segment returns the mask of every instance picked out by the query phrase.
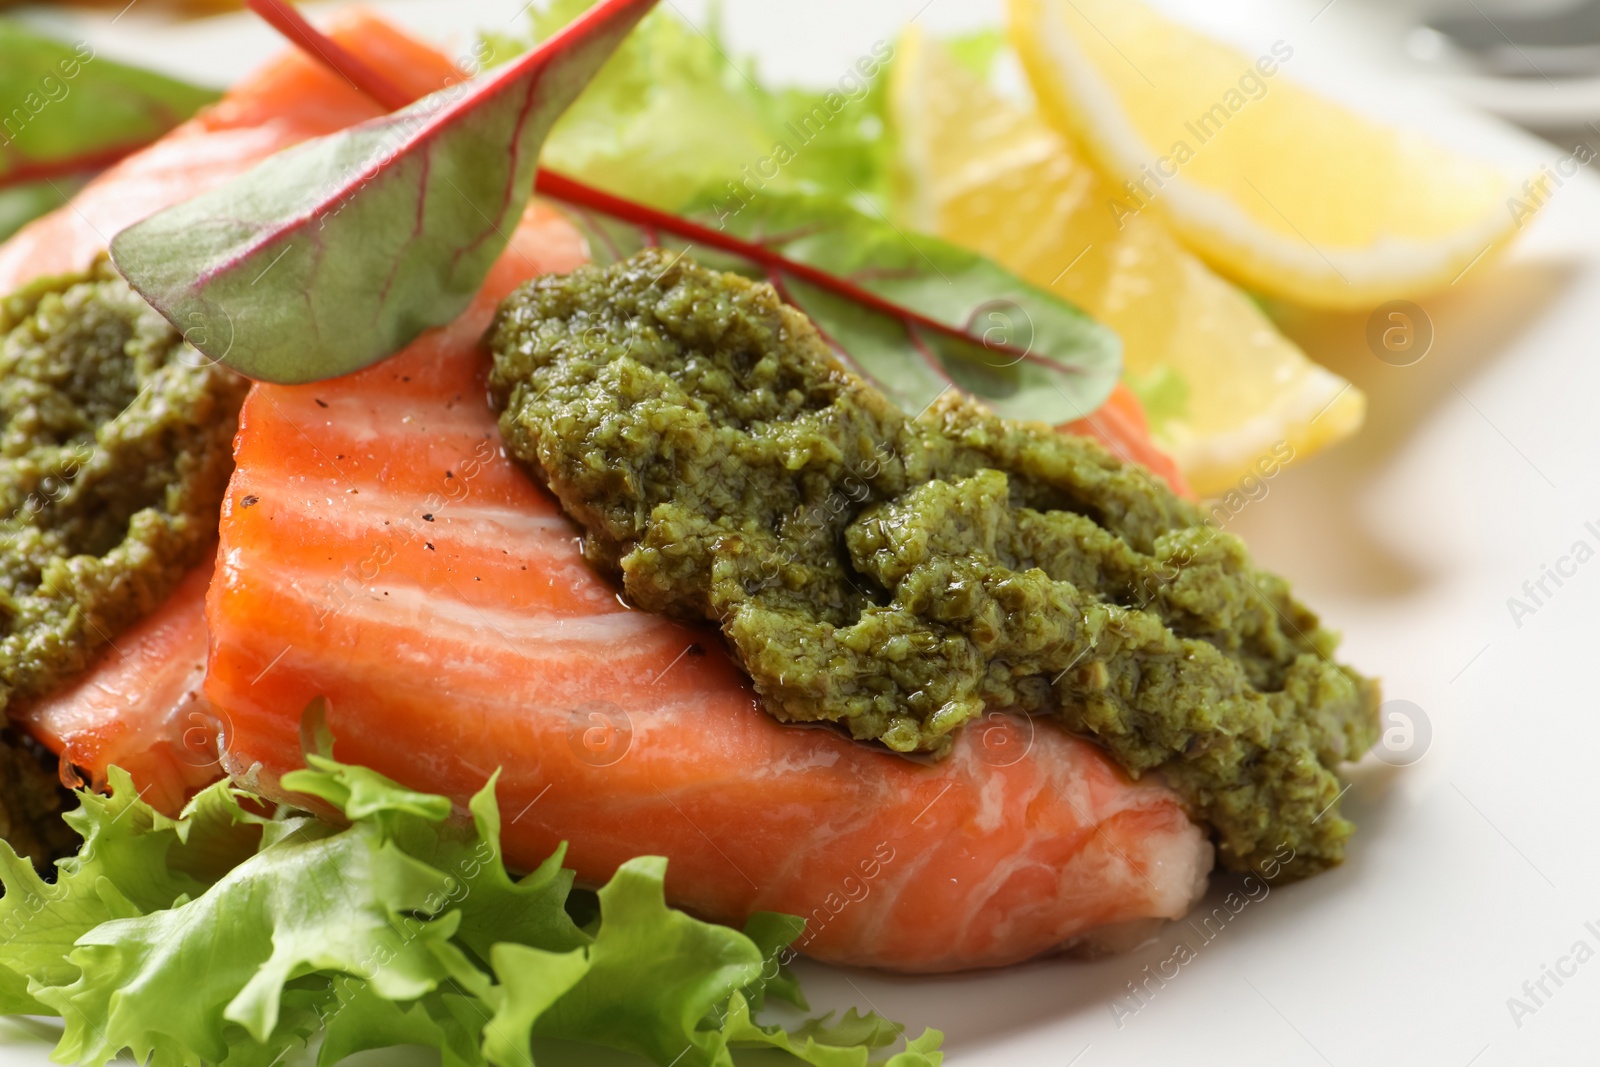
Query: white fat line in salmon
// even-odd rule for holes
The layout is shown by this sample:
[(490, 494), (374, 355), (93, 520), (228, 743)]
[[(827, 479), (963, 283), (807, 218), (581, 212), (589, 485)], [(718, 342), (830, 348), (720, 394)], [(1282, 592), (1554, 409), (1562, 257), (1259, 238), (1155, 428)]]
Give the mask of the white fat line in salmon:
[[(1541, 963), (1539, 976), (1524, 981), (1520, 989), (1521, 997), (1514, 995), (1507, 998), (1506, 1005), (1516, 1029), (1522, 1029), (1526, 1017), (1535, 1015), (1552, 1000), (1569, 979), (1576, 977), (1578, 969), (1596, 956), (1596, 949), (1587, 938), (1580, 938), (1571, 945), (1567, 953), (1557, 958), (1553, 965)], [(1600, 945), (1600, 922), (1587, 921), (1582, 929)], [(1552, 982), (1556, 988), (1552, 991), (1549, 987)]]
[(1192, 945), (1186, 937), (1176, 941), (1168, 954), (1153, 964), (1146, 964), (1137, 976), (1124, 984), (1128, 992), (1109, 1002), (1107, 1006), (1119, 1030), (1126, 1026), (1128, 1020), (1153, 1003), (1158, 992), (1181, 975), (1183, 967), (1199, 958), (1200, 951), (1221, 935), (1228, 925), (1251, 904), (1263, 902), (1270, 895), (1271, 883), (1295, 857), (1297, 851), (1285, 841), (1260, 864), (1255, 872), (1244, 876), (1240, 890), (1230, 890), (1219, 904), (1203, 916), (1191, 914), (1184, 922), (1200, 939), (1198, 946)]
[(806, 932), (800, 946), (808, 944), (836, 917), (852, 903), (861, 903), (871, 894), (871, 884), (896, 857), (896, 851), (886, 839), (875, 846), (871, 858), (857, 863), (860, 879), (853, 875), (845, 877), (840, 886), (843, 896), (837, 891), (828, 893), (820, 905), (805, 917)]
[(383, 569), (395, 560), (400, 549), (425, 539), (428, 528), (420, 523), (432, 524), (451, 502), (460, 503), (470, 495), (469, 483), (483, 471), (484, 467), (497, 453), (499, 447), (487, 437), (474, 448), (472, 455), (459, 461), (445, 472), (445, 492), (428, 494), (420, 506), (382, 528), (385, 534), (359, 564), (346, 565), (340, 577), (325, 582), (322, 591), (325, 597), (318, 614), (318, 629), (324, 628), (330, 619), (338, 616), (381, 575)]

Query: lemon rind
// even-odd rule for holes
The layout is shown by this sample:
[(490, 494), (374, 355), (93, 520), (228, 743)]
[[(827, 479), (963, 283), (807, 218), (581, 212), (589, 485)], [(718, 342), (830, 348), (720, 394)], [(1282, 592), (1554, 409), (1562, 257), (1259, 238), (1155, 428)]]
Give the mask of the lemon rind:
[[(1149, 207), (1214, 266), (1247, 287), (1309, 306), (1344, 310), (1357, 309), (1400, 297), (1416, 297), (1452, 285), (1465, 271), (1488, 260), (1508, 243), (1517, 226), (1511, 211), (1487, 213), (1481, 223), (1445, 238), (1424, 241), (1392, 236), (1359, 248), (1316, 246), (1303, 237), (1286, 238), (1265, 231), (1225, 194), (1195, 184), (1180, 175), (1166, 180)], [(1038, 93), (1041, 110), (1074, 133), (1107, 172), (1119, 180), (1137, 180), (1143, 167), (1153, 166), (1161, 154), (1144, 140), (1111, 88), (1101, 79), (1055, 7), (1032, 0), (1010, 0), (1012, 39), (1032, 80), (1055, 91)], [(1058, 104), (1057, 94), (1068, 96), (1095, 119), (1083, 124)], [(1031, 21), (1055, 31), (1030, 37), (1017, 28)], [(1507, 175), (1503, 189), (1508, 200), (1517, 194), (1518, 184)]]

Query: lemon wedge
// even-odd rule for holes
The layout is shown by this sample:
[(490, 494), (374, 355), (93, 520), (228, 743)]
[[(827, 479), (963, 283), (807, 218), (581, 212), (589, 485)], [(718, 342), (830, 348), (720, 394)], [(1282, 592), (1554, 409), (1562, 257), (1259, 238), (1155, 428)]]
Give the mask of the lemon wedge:
[(1120, 218), (1154, 212), (1211, 264), (1253, 290), (1312, 307), (1363, 308), (1444, 288), (1507, 241), (1517, 228), (1515, 180), (1492, 165), (1453, 153), (1420, 135), (1383, 127), (1290, 81), (1294, 46), (1281, 40), (1253, 58), (1168, 20), (1136, 0), (1009, 0), (1009, 34), (1049, 121), (1081, 145), (1116, 185), (1103, 208)]
[(892, 68), (889, 95), (897, 152), (897, 207), (908, 224), (979, 252), (1085, 309), (1122, 335), (1126, 376), (1138, 392), (1163, 379), (1180, 395), (1150, 410), (1156, 439), (1174, 458), (1197, 493), (1224, 495), (1248, 475), (1259, 477), (1353, 433), (1362, 421), (1366, 401), (1349, 383), (1313, 363), (1278, 331), (1253, 302), (1184, 249), (1153, 216), (1134, 216), (1118, 224), (1103, 208), (1114, 189), (1038, 116), (1007, 101), (913, 25), (906, 33)]

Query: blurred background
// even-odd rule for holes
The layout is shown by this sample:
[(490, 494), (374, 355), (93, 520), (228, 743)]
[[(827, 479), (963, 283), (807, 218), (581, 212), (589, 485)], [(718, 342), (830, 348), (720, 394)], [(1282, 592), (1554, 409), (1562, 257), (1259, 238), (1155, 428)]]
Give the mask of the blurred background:
[[(1462, 103), (1508, 120), (1567, 150), (1581, 143), (1600, 150), (1600, 0), (1157, 0), (1156, 5), (1190, 22), (1225, 28), (1311, 15), (1389, 78), (1427, 82)], [(240, 11), (244, 0), (76, 0), (72, 3), (0, 0), (0, 9), (44, 26), (68, 24), (99, 29), (115, 54), (121, 41), (133, 42), (141, 59), (149, 61), (152, 49), (138, 46), (146, 33), (185, 24), (185, 39), (205, 40), (205, 22)], [(855, 27), (882, 20), (886, 28), (905, 18), (901, 3), (867, 5), (822, 2), (797, 6), (793, 40), (797, 54), (838, 42), (823, 14), (836, 7)], [(995, 4), (931, 4), (929, 23), (954, 32), (993, 21)], [(420, 0), (366, 0), (405, 18), (408, 9), (438, 37), (450, 28), (435, 24), (440, 7)], [(174, 72), (226, 84), (239, 71), (236, 54), (213, 70), (195, 69), (195, 52), (186, 48)], [(481, 25), (526, 6), (525, 0), (479, 0), (456, 9)], [(731, 41), (740, 43), (740, 26), (751, 22), (751, 4), (722, 3)], [(714, 6), (702, 0), (683, 0), (681, 11), (692, 18)], [(763, 10), (753, 23), (764, 26), (774, 21), (773, 12)]]

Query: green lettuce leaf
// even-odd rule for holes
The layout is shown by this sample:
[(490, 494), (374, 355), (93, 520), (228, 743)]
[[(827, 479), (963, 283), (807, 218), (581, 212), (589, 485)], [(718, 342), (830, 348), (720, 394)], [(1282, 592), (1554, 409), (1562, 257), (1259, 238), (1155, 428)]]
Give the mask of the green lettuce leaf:
[(1009, 50), (1004, 29), (989, 27), (943, 41), (944, 46), (955, 60), (985, 82), (990, 78), (997, 61)]
[[(338, 983), (336, 997), (321, 1010), (326, 1027), (318, 1057), (319, 1066), (329, 1067), (356, 1053), (407, 1045), (438, 1049), (444, 1067), (483, 1067), (488, 1053), (498, 1063), (527, 1064), (526, 1039), (520, 1047), (502, 1041), (503, 1032), (496, 1024), (487, 1024), (484, 1008), (478, 999), (462, 993), (435, 991), (409, 1003), (395, 1002), (376, 993), (369, 984), (345, 978)], [(481, 1048), (478, 1033), (487, 1026)]]
[(1124, 373), (1124, 381), (1139, 399), (1153, 436), (1164, 436), (1167, 424), (1188, 417), (1191, 388), (1182, 373), (1167, 365), (1160, 365), (1141, 375), (1131, 372)]
[(241, 1024), (256, 1041), (265, 1041), (278, 1025), (279, 999), (288, 980), (312, 970), (366, 975), (373, 989), (390, 1000), (411, 1000), (437, 988), (451, 968), (446, 954), (461, 954), (449, 941), (459, 920), (450, 914), (435, 921), (401, 920), (425, 911), (428, 898), (444, 892), (446, 875), (404, 854), (370, 822), (343, 833), (304, 817), (295, 829), (234, 870), (198, 898), (171, 909), (105, 923), (81, 937), (68, 957), (83, 973), (73, 985), (34, 993), (67, 1021), (60, 1053), (72, 1060), (103, 1064), (127, 1047), (141, 1061), (156, 1049), (174, 1063), (191, 1053), (208, 1062), (227, 1054), (226, 1023)]
[[(722, 1034), (734, 1048), (777, 1048), (815, 1067), (865, 1067), (873, 1050), (885, 1047), (901, 1039), (901, 1028), (875, 1015), (860, 1016), (853, 1009), (836, 1024), (825, 1020), (813, 1020), (791, 1032), (779, 1027), (758, 1025), (752, 1018), (749, 1006), (742, 996), (735, 995), (730, 1002)], [(884, 1061), (893, 1067), (934, 1067), (942, 1061), (936, 1044), (926, 1047), (918, 1041), (908, 1041), (906, 1050)]]
[(585, 1034), (608, 1030), (607, 1044), (663, 1062), (713, 1062), (726, 1040), (718, 1033), (698, 1030), (699, 1022), (713, 1007), (759, 976), (763, 960), (759, 947), (735, 930), (698, 921), (665, 905), (663, 887), (666, 861), (658, 857), (644, 857), (627, 862), (600, 893), (601, 925), (585, 973), (572, 990), (540, 1018), (539, 1031), (544, 1036), (580, 1041)]
[[(690, 25), (671, 7), (647, 15), (552, 130), (541, 152), (541, 164), (614, 193), (671, 212), (702, 196), (748, 197), (763, 190), (819, 193), (886, 204), (889, 167), (885, 131), (886, 78), (882, 73), (894, 54), (891, 42), (875, 41), (826, 89), (767, 88), (754, 62), (735, 63), (715, 17)], [(532, 11), (534, 38), (545, 40), (590, 7), (593, 0), (554, 0)], [(514, 53), (523, 44), (503, 37), (495, 42), (497, 54)]]
[(69, 956), (78, 939), (103, 924), (121, 917), (171, 907), (175, 902), (203, 892), (205, 885), (185, 870), (194, 867), (196, 857), (187, 855), (186, 840), (199, 824), (234, 817), (228, 805), (211, 790), (195, 800), (195, 818), (176, 823), (143, 804), (126, 774), (114, 768), (110, 775), (111, 795), (82, 794), (82, 806), (65, 817), (84, 842), (79, 854), (60, 863), (55, 883), (46, 883), (27, 860), (19, 858), (6, 843), (0, 841), (0, 882), (6, 891), (0, 899), (0, 1013), (53, 1014), (30, 990), (30, 979), (47, 989), (68, 985), (80, 977), (80, 968)]
[(742, 931), (761, 951), (763, 963), (762, 969), (756, 980), (744, 987), (740, 993), (753, 1012), (760, 1012), (765, 1005), (765, 997), (771, 996), (803, 1010), (809, 1007), (797, 981), (785, 965), (791, 954), (788, 949), (805, 931), (805, 920), (795, 916), (779, 913), (763, 912), (752, 915)]
[[(757, 1022), (751, 1008), (769, 994), (804, 1003), (780, 958), (804, 924), (792, 916), (756, 915), (743, 932), (695, 919), (665, 904), (665, 860), (647, 856), (626, 863), (596, 895), (598, 914), (583, 928), (573, 918), (572, 872), (561, 868), (561, 850), (529, 875), (515, 880), (502, 864), (493, 778), (469, 804), (470, 820), (455, 813), (446, 798), (414, 792), (369, 770), (310, 754), (307, 769), (284, 776), (283, 786), (341, 814), (337, 823), (285, 807), (269, 818), (259, 798), (221, 782), (198, 795), (176, 820), (144, 805), (128, 776), (113, 768), (109, 797), (85, 793), (68, 821), (85, 842), (51, 884), (0, 844), (0, 1013), (58, 1014), (66, 1026), (55, 1056), (59, 1062), (101, 1065), (126, 1051), (156, 1067), (270, 1067), (316, 1046), (322, 1067), (363, 1051), (413, 1044), (438, 1050), (445, 1067), (530, 1067), (534, 1039), (558, 1039), (636, 1052), (664, 1065), (731, 1067), (736, 1048), (782, 1049), (817, 1067), (858, 1067), (900, 1038), (900, 1027), (874, 1016), (811, 1020), (790, 1031)], [(883, 1062), (899, 1067), (935, 1067), (940, 1061), (938, 1032), (929, 1031)]]

